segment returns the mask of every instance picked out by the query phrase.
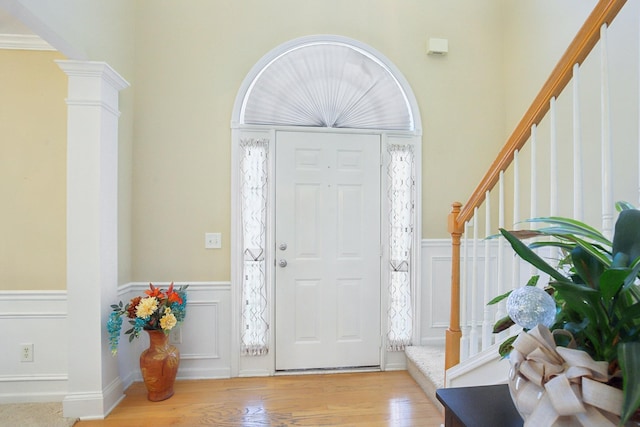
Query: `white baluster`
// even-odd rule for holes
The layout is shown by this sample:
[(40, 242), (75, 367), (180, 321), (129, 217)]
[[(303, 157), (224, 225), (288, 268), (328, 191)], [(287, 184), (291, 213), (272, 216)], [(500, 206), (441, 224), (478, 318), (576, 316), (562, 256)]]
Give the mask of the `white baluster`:
[(514, 229), (519, 228), (518, 223), (520, 220), (520, 179), (519, 156), (519, 150), (514, 150), (513, 171), (513, 225)]
[(579, 93), (580, 89), (579, 74), (580, 69), (579, 64), (574, 64), (573, 69), (573, 160), (573, 218), (582, 221), (584, 217), (584, 207), (583, 196), (584, 192), (583, 183), (582, 144), (581, 131), (580, 108), (580, 98)]
[(529, 217), (533, 218), (537, 216), (537, 200), (538, 196), (537, 191), (537, 176), (538, 172), (537, 161), (537, 127), (534, 123), (531, 128), (531, 138), (529, 143), (531, 155), (530, 157), (531, 167), (530, 197), (530, 210)]
[[(550, 164), (549, 179), (550, 185), (549, 216), (558, 216), (558, 189), (559, 185), (558, 170), (558, 155), (557, 132), (557, 119), (556, 98), (552, 97), (550, 100), (550, 109), (549, 113), (550, 117)], [(556, 248), (549, 248), (548, 252), (550, 257), (560, 259), (561, 255), (561, 251)]]
[(557, 123), (556, 98), (552, 97), (550, 101), (550, 109), (549, 113), (550, 117), (550, 175), (549, 179), (550, 187), (549, 199), (550, 215), (554, 216), (558, 214), (558, 160), (557, 137)]
[[(504, 277), (504, 269), (506, 264), (504, 247), (502, 239), (497, 239), (494, 241), (498, 244), (497, 269), (497, 286), (493, 296), (500, 295), (506, 292), (506, 285)], [(500, 171), (499, 182), (499, 209), (498, 228), (505, 228), (505, 200), (504, 177), (504, 171)], [(494, 322), (506, 316), (506, 301), (502, 300), (498, 305), (494, 319)], [(506, 337), (506, 331), (494, 336), (495, 340), (501, 340)]]
[(612, 175), (611, 131), (610, 110), (608, 58), (607, 33), (607, 27), (604, 23), (600, 30), (601, 64), (601, 163), (602, 185), (602, 230), (604, 235), (610, 238), (612, 236), (613, 220), (613, 188)]
[[(518, 223), (520, 220), (520, 211), (519, 207), (520, 201), (520, 190), (519, 192), (520, 184), (519, 161), (519, 152), (517, 149), (514, 153), (514, 160), (513, 164), (514, 170), (514, 195), (513, 218), (514, 229), (519, 229)], [(512, 255), (512, 272), (511, 289), (514, 289), (520, 286), (520, 258)], [(500, 340), (504, 339), (502, 334), (500, 334)], [(502, 240), (501, 245), (506, 244)], [(505, 333), (509, 333), (507, 330)]]
[[(492, 287), (490, 282), (491, 278), (490, 272), (491, 270), (491, 264), (490, 241), (485, 238), (484, 252), (484, 266), (483, 297), (482, 304), (484, 308), (484, 313), (482, 325), (482, 351), (491, 345), (492, 322), (491, 307), (486, 304), (492, 297), (491, 293)], [(491, 233), (491, 212), (490, 193), (488, 190), (485, 195), (485, 237), (489, 236)]]
[[(538, 173), (537, 160), (537, 127), (534, 123), (531, 128), (531, 139), (529, 144), (531, 153), (531, 174), (530, 207), (530, 211), (529, 218), (536, 218), (538, 210), (537, 203), (538, 199), (537, 180)], [(532, 274), (535, 274), (536, 270), (532, 265), (528, 265)]]
[(469, 347), (470, 343), (469, 335), (470, 331), (469, 320), (469, 314), (470, 308), (468, 302), (469, 299), (467, 294), (469, 290), (468, 283), (468, 253), (469, 241), (468, 237), (469, 233), (469, 223), (467, 220), (464, 225), (464, 237), (462, 243), (462, 262), (460, 300), (461, 332), (462, 334), (460, 344), (460, 360), (463, 361), (468, 359), (470, 351)]
[(470, 337), (470, 350), (469, 355), (472, 356), (478, 352), (478, 344), (479, 342), (478, 335), (479, 322), (477, 310), (478, 270), (478, 210), (477, 206), (474, 210), (473, 225), (473, 249), (472, 268), (471, 272), (472, 276), (471, 293), (471, 329), (469, 337)]

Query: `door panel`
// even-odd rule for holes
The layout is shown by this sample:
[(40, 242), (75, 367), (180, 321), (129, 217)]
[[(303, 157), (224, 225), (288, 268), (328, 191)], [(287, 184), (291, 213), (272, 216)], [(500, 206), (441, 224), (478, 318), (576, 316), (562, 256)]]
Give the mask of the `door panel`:
[[(278, 132), (276, 138), (276, 261), (286, 261), (286, 266), (276, 266), (275, 299), (276, 303), (276, 370), (374, 366), (380, 365), (380, 138), (375, 135)], [(282, 244), (286, 244), (286, 249), (280, 249)]]

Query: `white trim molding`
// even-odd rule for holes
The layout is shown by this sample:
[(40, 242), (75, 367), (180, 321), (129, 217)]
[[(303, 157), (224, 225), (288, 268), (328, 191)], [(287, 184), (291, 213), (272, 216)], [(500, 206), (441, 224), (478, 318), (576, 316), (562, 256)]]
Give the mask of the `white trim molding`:
[(0, 34), (0, 49), (15, 50), (51, 51), (57, 50), (48, 43), (36, 35), (20, 34)]
[[(246, 138), (267, 139), (269, 143), (269, 160), (267, 178), (273, 184), (275, 151), (279, 131), (285, 131), (360, 133), (379, 134), (383, 143), (381, 168), (389, 163), (386, 147), (390, 144), (412, 145), (415, 155), (415, 197), (412, 262), (415, 267), (411, 272), (414, 310), (413, 342), (421, 338), (420, 327), (421, 285), (420, 287), (422, 195), (421, 183), (422, 133), (419, 108), (409, 84), (393, 63), (373, 48), (355, 40), (335, 35), (315, 35), (292, 40), (275, 48), (258, 61), (246, 76), (238, 91), (232, 113), (231, 182), (231, 272), (232, 290), (231, 294), (232, 324), (231, 348), (232, 360), (231, 368), (232, 376), (275, 375), (275, 350), (265, 355), (250, 357), (240, 357), (240, 337), (242, 265), (242, 227), (239, 219), (241, 210), (240, 185), (240, 141)], [(277, 113), (278, 105), (288, 102), (286, 96), (271, 96), (268, 85), (277, 83), (277, 78), (266, 77), (265, 70), (278, 70), (277, 63), (289, 54), (313, 46), (327, 47), (315, 56), (317, 68), (298, 81), (300, 87), (316, 87), (318, 75), (322, 79), (324, 67), (317, 65), (330, 63), (339, 68), (341, 62), (330, 56), (348, 54), (349, 49), (364, 57), (383, 79), (389, 78), (393, 84), (388, 85), (402, 102), (396, 102), (384, 116), (398, 114), (408, 118), (397, 130), (379, 117), (380, 122), (358, 122), (357, 126), (331, 127), (333, 122), (321, 120), (314, 126), (315, 121), (296, 115), (281, 121), (275, 120), (280, 116), (263, 116), (254, 109), (247, 121), (248, 105), (265, 105)], [(266, 258), (270, 323), (274, 325), (273, 299), (275, 282), (273, 269), (274, 257), (275, 194), (270, 188), (267, 200)], [(384, 336), (381, 351), (380, 369), (396, 369), (404, 365), (394, 353), (385, 351), (386, 343)], [(386, 235), (389, 230), (386, 199), (387, 177), (386, 173), (382, 175), (381, 190), (381, 214), (383, 219), (380, 232)], [(388, 245), (381, 247), (381, 278), (387, 277), (389, 252)], [(386, 313), (388, 298), (383, 294), (381, 311), (383, 331), (387, 326)], [(274, 331), (272, 327), (269, 348), (275, 349)], [(387, 283), (382, 281), (382, 289), (388, 289)], [(342, 104), (336, 103), (333, 107), (342, 109)], [(330, 46), (337, 46), (336, 53), (332, 52)], [(257, 87), (263, 84), (268, 86), (261, 90)], [(377, 105), (376, 100), (370, 100), (372, 105)], [(305, 99), (296, 99), (304, 104)]]

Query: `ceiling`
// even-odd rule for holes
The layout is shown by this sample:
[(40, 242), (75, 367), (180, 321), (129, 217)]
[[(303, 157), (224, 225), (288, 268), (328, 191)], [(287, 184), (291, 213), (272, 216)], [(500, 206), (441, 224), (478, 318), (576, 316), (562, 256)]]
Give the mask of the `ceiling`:
[(23, 35), (33, 35), (34, 33), (26, 26), (24, 24), (13, 17), (7, 12), (4, 9), (0, 8), (0, 34)]

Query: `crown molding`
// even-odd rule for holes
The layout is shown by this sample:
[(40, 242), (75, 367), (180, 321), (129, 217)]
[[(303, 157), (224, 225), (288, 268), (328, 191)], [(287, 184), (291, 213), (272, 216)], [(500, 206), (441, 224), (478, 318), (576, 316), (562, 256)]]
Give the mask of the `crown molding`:
[(48, 43), (36, 35), (14, 34), (0, 34), (0, 49), (28, 50), (47, 51), (54, 51), (57, 50)]

